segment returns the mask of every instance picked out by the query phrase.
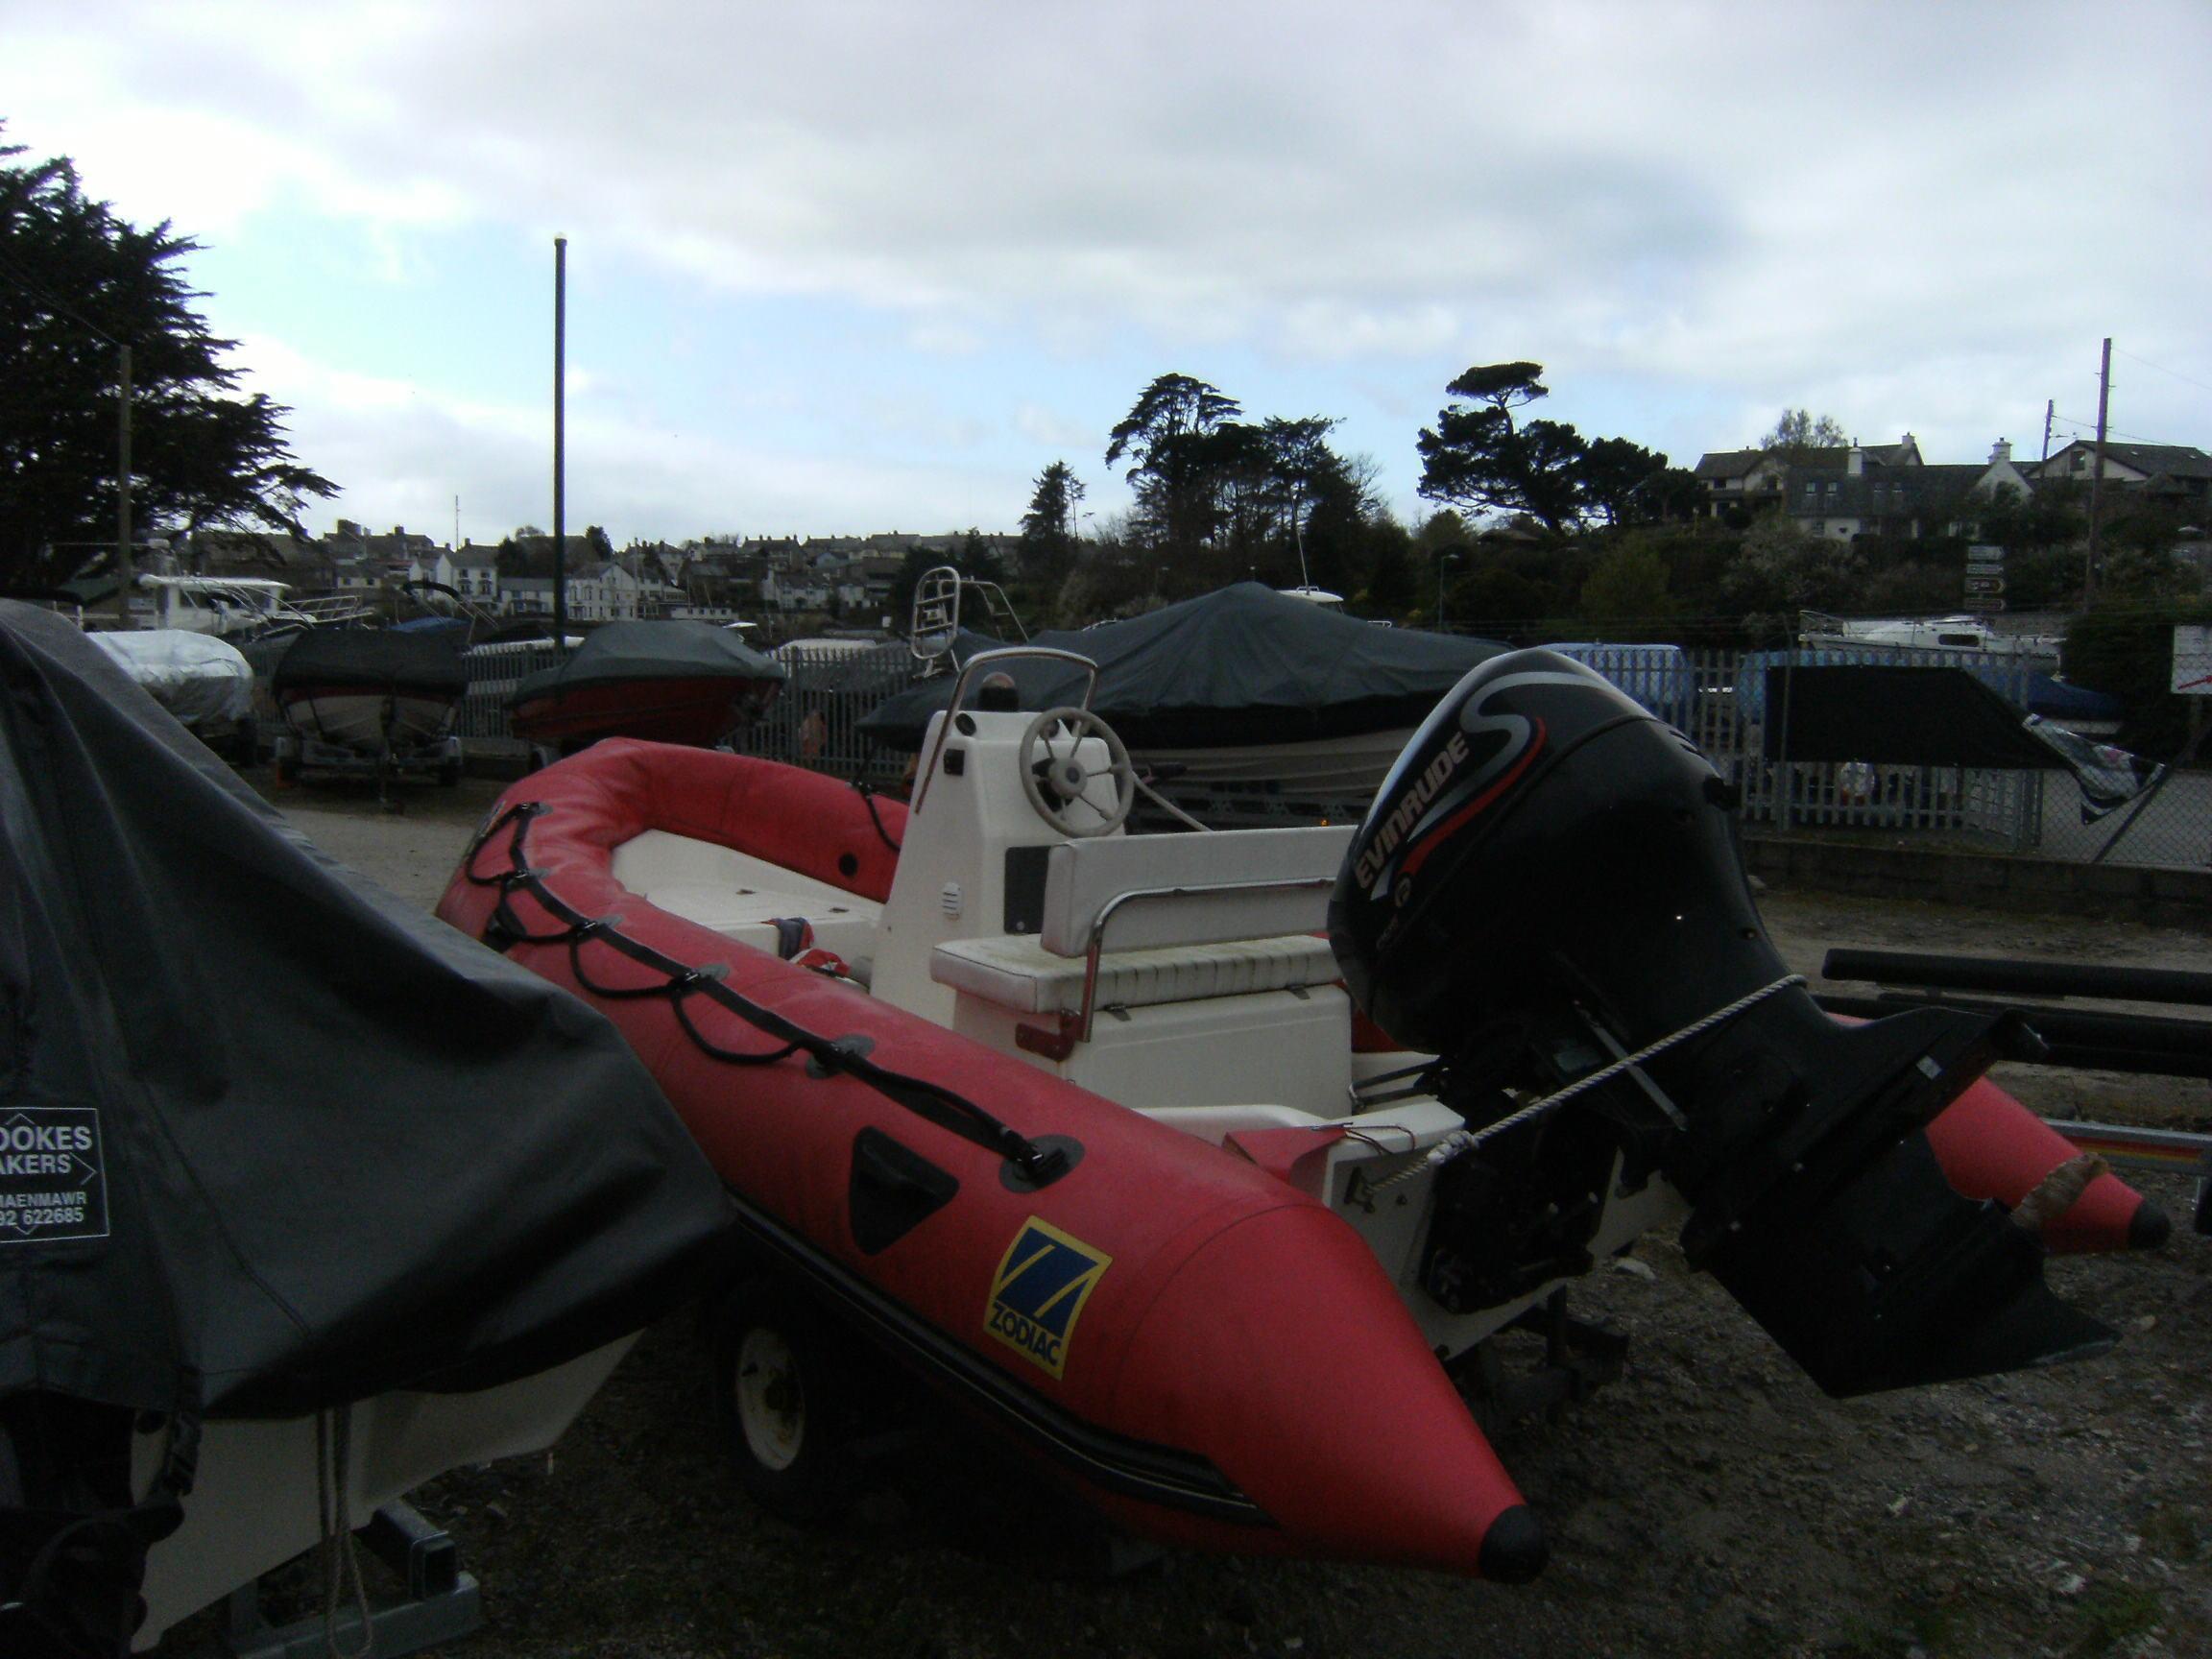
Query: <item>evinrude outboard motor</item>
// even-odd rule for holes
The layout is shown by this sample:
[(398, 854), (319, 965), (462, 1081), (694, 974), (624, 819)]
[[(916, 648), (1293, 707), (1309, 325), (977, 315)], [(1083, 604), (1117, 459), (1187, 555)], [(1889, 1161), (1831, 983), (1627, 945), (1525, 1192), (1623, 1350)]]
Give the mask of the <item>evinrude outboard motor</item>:
[(1628, 1055), (1668, 1043), (1644, 1062), (1465, 1150), (1439, 1171), (1424, 1283), (1446, 1306), (1497, 1300), (1582, 1265), (1606, 1195), (1626, 1196), (1663, 1177), (1692, 1207), (1682, 1242), (1831, 1394), (1845, 1395), (2045, 1362), (2109, 1347), (2111, 1331), (2056, 1300), (2042, 1284), (2042, 1245), (1996, 1207), (1961, 1198), (1945, 1180), (1921, 1129), (2006, 1048), (2034, 1041), (2014, 1017), (1919, 1009), (1854, 1028), (1831, 1020), (1790, 974), (1766, 935), (1743, 876), (1731, 823), (1734, 791), (1695, 747), (1587, 667), (1553, 652), (1529, 649), (1480, 664), (1440, 704), (1399, 758), (1353, 843), (1331, 902), (1331, 940), (1357, 1001), (1398, 1041), (1442, 1057), (1442, 1096), (1478, 1130)]

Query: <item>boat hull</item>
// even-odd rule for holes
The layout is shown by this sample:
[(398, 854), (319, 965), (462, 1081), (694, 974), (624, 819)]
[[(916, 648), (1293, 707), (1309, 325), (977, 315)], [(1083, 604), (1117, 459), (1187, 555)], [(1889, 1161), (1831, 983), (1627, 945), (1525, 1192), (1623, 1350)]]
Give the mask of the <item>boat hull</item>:
[(459, 699), (448, 692), (373, 691), (352, 686), (303, 685), (286, 688), (276, 700), (286, 725), (299, 735), (367, 756), (397, 754), (443, 742), (453, 726)]
[(524, 740), (554, 749), (572, 750), (615, 735), (678, 745), (711, 747), (747, 721), (774, 689), (774, 684), (709, 676), (688, 678), (621, 681), (567, 686), (517, 699), (511, 711), (511, 731)]
[(1140, 749), (1132, 752), (1139, 766), (1158, 769), (1166, 793), (1211, 784), (1266, 787), (1273, 795), (1364, 803), (1373, 797), (1412, 733), (1410, 728), (1394, 728), (1310, 741), (1238, 746)]

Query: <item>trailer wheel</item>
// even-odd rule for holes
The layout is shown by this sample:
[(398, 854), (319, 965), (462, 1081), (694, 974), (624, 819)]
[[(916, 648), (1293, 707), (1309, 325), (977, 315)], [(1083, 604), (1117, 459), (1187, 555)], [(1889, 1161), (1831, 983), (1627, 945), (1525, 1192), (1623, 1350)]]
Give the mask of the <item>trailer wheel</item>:
[(831, 1519), (848, 1507), (858, 1491), (857, 1464), (853, 1453), (856, 1359), (839, 1332), (799, 1294), (771, 1279), (743, 1281), (730, 1292), (717, 1316), (713, 1334), (718, 1406), (733, 1467), (739, 1484), (758, 1504), (785, 1520), (813, 1523)]

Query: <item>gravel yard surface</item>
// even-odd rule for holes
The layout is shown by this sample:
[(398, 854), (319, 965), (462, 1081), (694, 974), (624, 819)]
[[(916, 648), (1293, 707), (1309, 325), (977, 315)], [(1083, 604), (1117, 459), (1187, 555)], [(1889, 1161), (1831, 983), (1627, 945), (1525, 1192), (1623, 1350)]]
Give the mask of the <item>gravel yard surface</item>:
[[(753, 1507), (725, 1474), (698, 1318), (681, 1314), (651, 1330), (554, 1453), (450, 1474), (418, 1495), (420, 1508), (453, 1533), (484, 1589), (485, 1627), (445, 1650), (475, 1659), (765, 1655), (932, 1659), (1294, 1654), (1303, 1659), (1460, 1655), (2212, 1655), (2212, 1241), (2186, 1232), (2192, 1186), (2179, 1176), (2138, 1179), (2183, 1226), (2157, 1251), (2053, 1262), (2054, 1286), (2124, 1333), (2114, 1354), (2070, 1366), (1839, 1403), (1823, 1397), (1724, 1294), (1658, 1236), (1588, 1282), (1575, 1306), (1629, 1334), (1626, 1373), (1588, 1403), (1500, 1432), (1498, 1447), (1551, 1533), (1552, 1564), (1534, 1585), (1508, 1589), (1407, 1572), (1172, 1554), (1118, 1565), (1081, 1518), (1037, 1488), (1028, 1471), (950, 1431), (927, 1432), (891, 1461), (856, 1514), (830, 1528), (792, 1528)], [(2034, 918), (1769, 891), (1761, 902), (1783, 955), (1809, 974), (1837, 945), (2212, 969), (2212, 943), (2198, 935), (2080, 916)], [(385, 813), (369, 795), (300, 790), (273, 796), (314, 842), (411, 902), (432, 904), (496, 786), (472, 780)], [(2045, 1114), (2212, 1130), (2212, 1092), (2202, 1083), (2010, 1066), (1998, 1078)], [(203, 1615), (162, 1644), (171, 1659), (218, 1651), (216, 1619)], [(1345, 1433), (1390, 1433), (1345, 1402)]]

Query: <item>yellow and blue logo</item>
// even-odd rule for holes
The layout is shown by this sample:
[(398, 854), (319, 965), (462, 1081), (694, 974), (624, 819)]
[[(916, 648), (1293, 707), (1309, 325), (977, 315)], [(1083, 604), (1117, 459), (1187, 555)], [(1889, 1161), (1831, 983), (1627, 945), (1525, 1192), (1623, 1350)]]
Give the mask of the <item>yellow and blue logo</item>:
[(1032, 1215), (1003, 1255), (995, 1276), (986, 1315), (986, 1330), (1056, 1379), (1062, 1378), (1074, 1327), (1084, 1306), (1113, 1259)]

